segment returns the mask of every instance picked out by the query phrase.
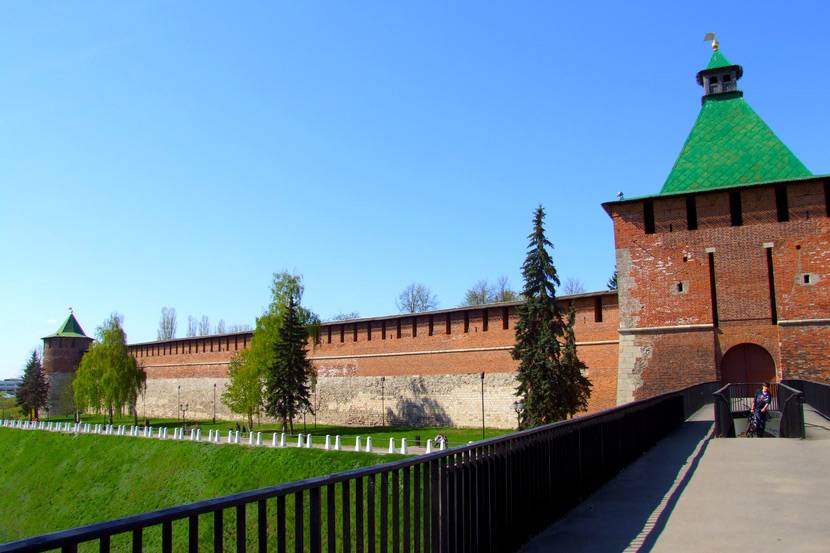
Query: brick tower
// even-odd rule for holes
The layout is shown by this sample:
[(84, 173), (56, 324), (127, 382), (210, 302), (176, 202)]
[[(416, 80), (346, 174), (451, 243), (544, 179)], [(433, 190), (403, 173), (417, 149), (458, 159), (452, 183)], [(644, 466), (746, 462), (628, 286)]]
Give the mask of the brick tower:
[(659, 194), (603, 204), (614, 224), (619, 289), (620, 329), (617, 403), (622, 403), (706, 380), (734, 382), (795, 378), (830, 379), (830, 177), (813, 175), (745, 101), (737, 83), (743, 74), (743, 67), (730, 63), (714, 43), (710, 64), (697, 74), (697, 83), (705, 89), (699, 116)]
[(50, 416), (70, 414), (74, 412), (72, 394), (72, 380), (83, 355), (87, 350), (92, 339), (86, 336), (82, 328), (70, 309), (70, 315), (54, 334), (44, 337), (43, 360), (43, 367), (50, 385), (49, 389), (47, 409)]

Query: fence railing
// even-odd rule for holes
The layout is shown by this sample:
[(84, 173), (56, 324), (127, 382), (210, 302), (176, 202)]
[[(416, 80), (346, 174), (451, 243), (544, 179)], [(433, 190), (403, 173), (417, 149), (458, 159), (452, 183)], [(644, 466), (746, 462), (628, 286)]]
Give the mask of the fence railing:
[(249, 551), (303, 552), (494, 552), (513, 551), (549, 525), (683, 422), (689, 415), (711, 399), (716, 383), (706, 383), (593, 414), (415, 458), (230, 495), (0, 545), (0, 553), (60, 550), (67, 553), (83, 550), (140, 552), (144, 550), (224, 552), (229, 545), (238, 553)]
[(826, 418), (830, 418), (830, 384), (814, 381), (795, 379), (787, 379), (782, 382), (804, 393), (804, 401), (820, 413)]
[[(720, 437), (736, 437), (734, 421), (735, 417), (748, 417), (753, 406), (755, 394), (761, 389), (761, 383), (729, 383), (718, 389), (714, 394), (715, 426), (715, 436)], [(804, 394), (798, 390), (783, 383), (770, 383), (770, 392), (771, 398), (770, 411), (781, 412), (779, 431), (779, 437), (804, 438), (805, 434), (802, 404)]]

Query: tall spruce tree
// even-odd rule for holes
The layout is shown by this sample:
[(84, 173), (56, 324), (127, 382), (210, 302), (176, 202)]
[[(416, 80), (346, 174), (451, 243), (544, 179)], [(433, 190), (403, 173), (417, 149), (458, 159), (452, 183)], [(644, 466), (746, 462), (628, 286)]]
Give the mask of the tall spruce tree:
[(302, 320), (295, 294), (290, 294), (279, 331), (280, 338), (274, 345), (274, 362), (266, 377), (265, 408), (268, 415), (281, 420), (283, 430), (289, 429), (293, 433), (293, 420), (301, 410), (313, 412), (310, 397), (309, 381), (315, 368), (306, 356), (306, 344), (309, 336), (308, 331)]
[(525, 302), (519, 306), (519, 320), (516, 326), (516, 344), (511, 352), (513, 358), (519, 362), (517, 377), (519, 383), (516, 394), (523, 399), (524, 408), (521, 414), (521, 427), (537, 426), (565, 419), (584, 407), (584, 402), (580, 399), (590, 392), (581, 374), (577, 371), (579, 378), (575, 378), (572, 369), (564, 366), (563, 360), (573, 367), (577, 360), (573, 341), (573, 356), (563, 355), (561, 339), (568, 348), (567, 328), (562, 319), (562, 313), (556, 303), (556, 288), (560, 282), (548, 250), (552, 245), (546, 238), (544, 228), (544, 209), (540, 205), (535, 212), (533, 232), (529, 236), (527, 255), (522, 267), (524, 283), (522, 294)]
[(577, 412), (586, 410), (592, 385), (589, 379), (582, 372), (588, 367), (578, 358), (574, 327), (576, 319), (576, 311), (575, 302), (571, 301), (569, 305), (568, 315), (565, 330), (565, 342), (561, 368), (563, 386), (564, 386), (565, 403), (574, 408), (567, 414), (568, 418)]
[(49, 384), (46, 378), (42, 365), (41, 359), (36, 350), (33, 350), (31, 355), (26, 364), (21, 384), (17, 391), (16, 402), (27, 417), (39, 418), (39, 410), (47, 405)]

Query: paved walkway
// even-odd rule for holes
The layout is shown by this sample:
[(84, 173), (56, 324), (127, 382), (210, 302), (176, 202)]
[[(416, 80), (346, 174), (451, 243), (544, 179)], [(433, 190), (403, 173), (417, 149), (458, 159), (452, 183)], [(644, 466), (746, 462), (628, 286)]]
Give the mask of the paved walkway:
[(708, 406), (697, 413), (682, 426), (575, 509), (524, 547), (522, 553), (553, 552), (584, 553), (649, 552), (716, 552), (763, 553), (830, 552), (830, 423), (805, 405), (807, 439), (711, 439), (713, 407)]

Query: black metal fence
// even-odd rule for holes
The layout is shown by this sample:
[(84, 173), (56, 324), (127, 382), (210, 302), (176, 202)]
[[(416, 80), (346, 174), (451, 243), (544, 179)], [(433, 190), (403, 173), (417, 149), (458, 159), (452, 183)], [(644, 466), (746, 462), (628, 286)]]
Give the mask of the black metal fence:
[(826, 418), (830, 418), (830, 384), (813, 381), (803, 380), (783, 380), (787, 385), (804, 393), (804, 401), (814, 408)]
[(196, 551), (323, 552), (494, 552), (513, 551), (549, 525), (679, 425), (712, 398), (716, 383), (706, 383), (602, 412), (411, 459), (231, 495), (0, 545), (0, 553), (60, 550), (64, 552), (91, 551)]
[[(761, 383), (731, 383), (723, 386), (714, 392), (715, 428), (715, 436), (720, 437), (736, 437), (734, 421), (735, 417), (748, 417), (753, 406), (755, 394), (761, 389)], [(804, 394), (797, 389), (783, 383), (770, 383), (770, 392), (771, 398), (770, 411), (780, 412), (779, 437), (804, 438), (805, 434), (803, 414), (803, 402)]]

